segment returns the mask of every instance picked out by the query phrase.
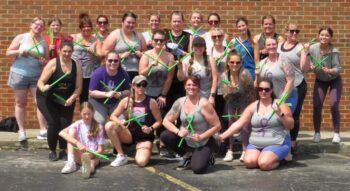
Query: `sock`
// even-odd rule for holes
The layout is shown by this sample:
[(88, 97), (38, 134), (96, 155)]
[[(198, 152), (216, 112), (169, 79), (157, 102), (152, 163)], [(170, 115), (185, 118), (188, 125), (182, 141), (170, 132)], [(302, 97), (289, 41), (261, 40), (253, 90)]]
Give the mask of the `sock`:
[(72, 162), (74, 162), (74, 154), (67, 154), (67, 161)]

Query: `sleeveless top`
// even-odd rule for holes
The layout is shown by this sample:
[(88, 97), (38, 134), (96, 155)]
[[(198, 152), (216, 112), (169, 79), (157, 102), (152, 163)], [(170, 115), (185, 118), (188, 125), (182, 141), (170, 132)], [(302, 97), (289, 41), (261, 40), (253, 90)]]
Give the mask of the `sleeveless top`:
[[(12, 66), (11, 67), (10, 71), (27, 77), (35, 77), (39, 78), (42, 68), (38, 58), (37, 60), (37, 58), (27, 55), (29, 56), (17, 56)], [(25, 33), (22, 38), (20, 42), (20, 45), (19, 50), (27, 50), (31, 49), (31, 52), (38, 53), (37, 50), (39, 50), (39, 55), (43, 55), (45, 50), (44, 46), (46, 42), (41, 37), (39, 41), (35, 43), (40, 43), (37, 47), (39, 49), (33, 48), (34, 44), (34, 43), (32, 44), (28, 42), (32, 41), (30, 33)]]
[(268, 119), (273, 111), (271, 107), (270, 112), (268, 112), (264, 115), (263, 116), (258, 113), (258, 108), (259, 100), (254, 102), (254, 112), (251, 121), (252, 130), (249, 139), (249, 143), (259, 147), (264, 147), (272, 145), (281, 145), (284, 141), (285, 137), (289, 134), (288, 130), (284, 128), (282, 122), (277, 118), (279, 118), (277, 114), (274, 114), (270, 120), (268, 120)]
[[(192, 113), (186, 113), (184, 109), (185, 103), (187, 97), (183, 97), (178, 99), (178, 100), (181, 104), (182, 105), (180, 113), (181, 127), (187, 128), (186, 127), (188, 126), (188, 122), (189, 118), (193, 117), (192, 126), (195, 133), (200, 134), (204, 133), (206, 131), (210, 128), (209, 124), (204, 117), (201, 112), (201, 110), (206, 99), (201, 97), (198, 103), (195, 107)], [(209, 139), (206, 139), (199, 142), (195, 142), (192, 138), (186, 137), (185, 138), (186, 144), (190, 147), (195, 148), (203, 146), (207, 143)], [(190, 129), (189, 128), (189, 132), (190, 136), (192, 134)]]
[[(260, 50), (264, 49), (265, 45), (266, 38), (264, 34), (265, 33), (261, 33), (260, 37), (258, 41), (259, 49)], [(261, 60), (267, 57), (269, 55), (267, 54), (260, 54), (260, 60)], [(273, 38), (277, 40), (278, 43), (279, 34), (275, 33), (273, 36)]]
[[(132, 42), (127, 42), (121, 29), (119, 29), (120, 38), (116, 43), (114, 50), (119, 54), (129, 51), (129, 46), (134, 47), (134, 46), (137, 48), (133, 49), (136, 51), (137, 50), (141, 51), (141, 41), (138, 36), (138, 33), (134, 31), (133, 34), (132, 38)], [(129, 53), (131, 54), (120, 63), (122, 64), (121, 66), (128, 72), (132, 71), (136, 72), (138, 71), (138, 67), (139, 59), (141, 59), (137, 57), (135, 53)]]
[[(218, 75), (219, 77), (223, 74), (225, 70), (225, 64), (227, 59), (227, 55), (221, 59), (218, 63), (215, 63), (217, 71), (219, 75)], [(222, 84), (220, 80), (220, 78), (219, 78), (217, 84), (217, 95), (222, 95)], [(215, 57), (213, 56), (214, 46), (211, 49), (210, 54), (209, 52), (208, 57), (213, 57), (215, 61), (219, 57)], [(224, 47), (224, 51), (226, 48), (227, 47)], [(221, 56), (223, 53), (220, 55)]]
[[(88, 52), (87, 49), (88, 48), (95, 48), (97, 39), (96, 37), (91, 37), (91, 39), (88, 45), (82, 47), (74, 43), (74, 48), (72, 56), (72, 58), (76, 63), (81, 65), (82, 67), (83, 78), (91, 78), (91, 75), (95, 68), (96, 68), (96, 64), (98, 63), (98, 60), (95, 55)], [(78, 38), (74, 41), (79, 42), (80, 40), (80, 38), (76, 37)]]
[[(144, 100), (141, 102), (134, 102), (133, 105), (133, 115), (136, 116), (147, 113), (147, 115), (143, 117), (138, 119), (141, 124), (150, 127), (155, 122), (155, 118), (153, 117), (152, 112), (150, 108), (150, 99), (152, 99), (148, 96), (146, 96)], [(141, 128), (135, 121), (131, 121), (129, 127), (130, 132), (137, 136), (138, 139), (145, 139), (154, 137), (153, 131), (149, 134), (144, 133)], [(128, 113), (126, 112), (125, 111), (124, 116), (128, 116)]]
[[(166, 79), (168, 72), (167, 68), (158, 63), (157, 66), (153, 66), (152, 68), (152, 72), (147, 76), (146, 75), (147, 81), (146, 94), (152, 97), (156, 97), (160, 95), (163, 88), (164, 83)], [(155, 62), (154, 60), (147, 57), (148, 61), (148, 62), (147, 66), (151, 65)], [(170, 60), (167, 57), (167, 60), (161, 62), (168, 64)]]
[(255, 70), (254, 55), (254, 51), (253, 47), (250, 42), (249, 39), (245, 39), (242, 43), (238, 38), (235, 38), (235, 40), (233, 44), (235, 50), (237, 50), (240, 54), (242, 56), (243, 66), (245, 68), (249, 71), (253, 80), (255, 79)]
[[(148, 42), (152, 40), (152, 36), (153, 36), (152, 32), (149, 30), (142, 32), (142, 35), (146, 42)], [(150, 50), (154, 47), (152, 45), (147, 45), (147, 50)]]
[[(48, 98), (53, 101), (59, 104), (64, 105), (64, 101), (60, 99), (53, 95), (54, 93), (59, 96), (65, 100), (66, 100), (71, 96), (75, 89), (76, 85), (76, 71), (77, 73), (76, 62), (72, 59), (72, 64), (71, 73), (65, 77), (61, 80), (48, 91)], [(56, 69), (55, 71), (49, 79), (47, 83), (47, 84), (51, 84), (65, 74), (63, 72), (62, 70), (59, 57), (57, 57), (56, 60)]]

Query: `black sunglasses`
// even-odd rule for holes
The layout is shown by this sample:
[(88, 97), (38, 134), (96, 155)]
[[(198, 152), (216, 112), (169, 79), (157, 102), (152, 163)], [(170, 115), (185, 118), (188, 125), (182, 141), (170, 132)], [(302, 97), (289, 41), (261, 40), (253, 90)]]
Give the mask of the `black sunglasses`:
[(219, 39), (223, 37), (223, 35), (213, 35), (211, 36), (213, 39), (217, 39), (218, 38)]
[(301, 31), (298, 29), (294, 30), (290, 30), (288, 31), (292, 34), (296, 33), (297, 34)]
[(240, 65), (242, 63), (239, 61), (231, 61), (228, 63), (233, 64)]
[(217, 20), (212, 20), (207, 22), (211, 25), (215, 24), (215, 25), (219, 24), (219, 21)]
[(162, 43), (166, 40), (164, 39), (153, 39), (153, 41), (158, 43)]
[(271, 88), (266, 88), (258, 87), (258, 91), (260, 92), (264, 91), (265, 92), (270, 92)]
[(142, 87), (146, 88), (147, 86), (147, 82), (143, 82), (145, 81), (141, 82), (137, 84), (135, 84), (137, 88), (138, 87)]
[(114, 63), (112, 62), (117, 63), (120, 61), (117, 59), (110, 59), (106, 60), (110, 63)]
[(108, 23), (108, 21), (98, 21), (97, 23), (100, 25), (104, 24), (105, 25), (109, 24)]

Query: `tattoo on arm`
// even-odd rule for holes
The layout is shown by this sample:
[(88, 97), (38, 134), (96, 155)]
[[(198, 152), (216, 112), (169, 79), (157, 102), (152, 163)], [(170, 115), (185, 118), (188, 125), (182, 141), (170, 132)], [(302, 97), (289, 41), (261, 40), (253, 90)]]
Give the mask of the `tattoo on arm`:
[(166, 115), (165, 117), (168, 119), (175, 118), (177, 118), (179, 114), (181, 109), (181, 105), (179, 101), (178, 99), (177, 102), (176, 100), (172, 107)]

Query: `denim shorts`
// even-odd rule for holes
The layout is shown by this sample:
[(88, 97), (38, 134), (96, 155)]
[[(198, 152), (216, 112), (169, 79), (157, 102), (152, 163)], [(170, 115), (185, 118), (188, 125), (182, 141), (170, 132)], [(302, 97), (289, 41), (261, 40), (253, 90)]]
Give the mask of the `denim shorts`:
[(10, 71), (8, 80), (8, 84), (12, 89), (19, 90), (23, 90), (31, 88), (36, 88), (37, 86), (37, 82), (39, 78), (39, 76), (35, 77), (27, 77), (17, 73)]
[(255, 150), (264, 151), (270, 151), (277, 155), (279, 160), (281, 161), (282, 160), (287, 156), (291, 148), (291, 140), (290, 136), (285, 136), (284, 142), (280, 145), (272, 145), (264, 147), (259, 147), (255, 145), (251, 144), (248, 144), (247, 149)]

